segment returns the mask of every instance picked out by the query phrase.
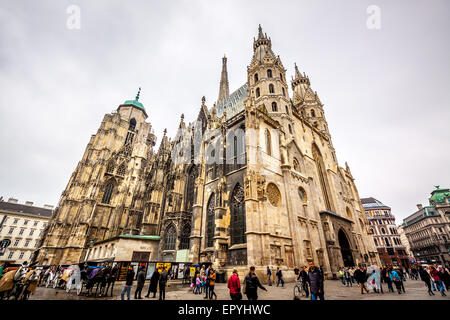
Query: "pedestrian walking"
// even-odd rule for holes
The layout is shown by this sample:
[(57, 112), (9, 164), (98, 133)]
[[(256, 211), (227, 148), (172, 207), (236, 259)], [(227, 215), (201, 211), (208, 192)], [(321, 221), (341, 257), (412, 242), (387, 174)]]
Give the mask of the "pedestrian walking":
[(142, 299), (141, 295), (143, 287), (144, 287), (145, 283), (145, 279), (146, 275), (145, 271), (145, 267), (141, 267), (139, 273), (138, 271), (137, 280), (137, 285), (136, 290), (134, 296), (135, 299)]
[(128, 268), (128, 270), (126, 276), (126, 282), (121, 292), (121, 300), (124, 300), (125, 291), (127, 294), (127, 300), (130, 300), (131, 289), (132, 287), (135, 274), (135, 273), (131, 265)]
[(272, 286), (272, 278), (271, 280), (272, 273), (271, 268), (270, 270), (269, 266), (267, 266), (267, 272), (266, 270), (268, 285), (271, 286)]
[(442, 275), (442, 271), (441, 273), (442, 267), (443, 266), (438, 266), (438, 269), (437, 269), (433, 267), (431, 269), (431, 275), (436, 285), (438, 291), (440, 291), (442, 296), (446, 296), (445, 291), (444, 285), (441, 277)]
[(431, 288), (431, 277), (427, 271), (426, 270), (426, 269), (419, 266), (419, 275), (421, 279), (425, 284), (428, 290), (428, 293), (430, 296), (434, 294)]
[(282, 287), (284, 287), (284, 282), (282, 272), (279, 268), (278, 266), (277, 269), (276, 275), (278, 279), (277, 282), (277, 288), (281, 282)]
[(160, 275), (158, 269), (155, 269), (155, 270), (152, 275), (150, 281), (150, 283), (147, 295), (146, 294), (147, 299), (152, 291), (153, 294), (153, 297), (151, 298), (156, 298), (157, 288)]
[(345, 274), (344, 269), (343, 267), (339, 269), (338, 274), (339, 272), (340, 279), (343, 285), (345, 286)]
[(232, 274), (228, 280), (227, 285), (229, 289), (231, 299), (237, 301), (242, 299), (240, 281), (237, 270), (234, 268)]
[(255, 267), (251, 265), (249, 272), (246, 276), (244, 280), (244, 293), (250, 301), (254, 301), (258, 299), (257, 290), (259, 288), (266, 291), (268, 290), (263, 286), (261, 284), (255, 272)]
[(317, 268), (315, 266), (313, 262), (309, 262), (308, 281), (309, 286), (311, 294), (311, 300), (316, 300), (319, 298), (320, 300), (324, 300), (324, 280), (323, 273)]
[(214, 296), (217, 301), (217, 296), (215, 292), (214, 291), (215, 286), (216, 276), (215, 270), (211, 268), (209, 271), (210, 272), (209, 279), (210, 277), (209, 290), (209, 299), (211, 300), (213, 296)]
[(442, 274), (440, 276), (442, 280), (447, 291), (449, 290), (450, 282), (450, 274), (447, 268), (442, 268)]
[(349, 284), (352, 288), (352, 284), (350, 274), (349, 268), (347, 268), (349, 267), (345, 268), (344, 275), (346, 283), (346, 286), (349, 287)]
[(355, 280), (359, 283), (360, 289), (361, 294), (364, 294), (364, 289), (368, 294), (369, 292), (369, 291), (366, 286), (366, 282), (367, 278), (366, 270), (359, 267), (358, 267), (355, 272)]
[(199, 273), (198, 272), (196, 279), (195, 287), (194, 292), (194, 294), (200, 294), (201, 292), (201, 278)]
[(301, 270), (297, 279), (297, 281), (300, 281), (303, 289), (305, 293), (305, 297), (307, 298), (309, 297), (309, 293), (308, 282), (309, 282), (308, 275), (308, 268), (305, 266), (304, 265), (301, 269)]
[(168, 273), (166, 269), (166, 267), (164, 267), (159, 279), (159, 300), (165, 300), (165, 292), (166, 286), (168, 279)]
[(351, 281), (352, 284), (355, 283), (354, 275), (354, 271), (355, 271), (353, 267), (352, 266), (349, 270)]
[(395, 268), (390, 273), (390, 277), (392, 281), (395, 285), (399, 295), (400, 294), (402, 293), (401, 281), (402, 282), (401, 276)]

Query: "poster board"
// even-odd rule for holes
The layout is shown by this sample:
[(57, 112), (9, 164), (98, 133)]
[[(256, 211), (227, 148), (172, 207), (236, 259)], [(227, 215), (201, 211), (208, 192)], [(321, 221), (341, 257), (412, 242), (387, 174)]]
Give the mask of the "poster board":
[(148, 263), (146, 278), (147, 280), (150, 279), (153, 274), (153, 272), (154, 272), (156, 268), (156, 264), (154, 263)]

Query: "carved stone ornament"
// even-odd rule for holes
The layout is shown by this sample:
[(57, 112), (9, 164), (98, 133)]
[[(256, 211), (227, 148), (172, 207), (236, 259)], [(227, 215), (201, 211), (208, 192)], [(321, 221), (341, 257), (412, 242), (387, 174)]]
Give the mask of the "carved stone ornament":
[(269, 183), (267, 187), (267, 196), (269, 200), (269, 201), (273, 206), (278, 207), (281, 203), (281, 194), (277, 186), (273, 183)]

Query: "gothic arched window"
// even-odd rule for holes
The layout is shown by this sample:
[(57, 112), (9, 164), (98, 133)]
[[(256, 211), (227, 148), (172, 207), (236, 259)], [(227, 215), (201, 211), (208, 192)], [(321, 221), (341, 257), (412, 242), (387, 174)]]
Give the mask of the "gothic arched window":
[(190, 224), (186, 224), (182, 229), (181, 234), (181, 236), (179, 248), (180, 250), (185, 249), (189, 249), (190, 245), (190, 238), (191, 228)]
[(164, 238), (164, 250), (175, 250), (176, 242), (176, 229), (174, 225), (172, 224), (168, 227), (167, 227)]
[(293, 160), (293, 166), (295, 171), (300, 172), (299, 165), (299, 163), (297, 159), (295, 157)]
[(189, 171), (188, 176), (188, 181), (186, 187), (186, 202), (185, 207), (186, 211), (190, 212), (194, 203), (195, 193), (195, 181), (198, 175), (198, 170), (196, 166), (192, 166)]
[(322, 156), (319, 149), (316, 144), (313, 144), (312, 148), (312, 152), (314, 160), (315, 160), (319, 178), (320, 186), (321, 184), (322, 193), (327, 210), (332, 211), (331, 200), (329, 194), (329, 188), (326, 169), (323, 160)]
[(285, 90), (283, 86), (282, 91), (283, 96), (285, 96)]
[(212, 247), (214, 243), (214, 239), (215, 223), (215, 196), (213, 192), (210, 197), (207, 206), (206, 228), (206, 247)]
[(277, 112), (277, 103), (276, 102), (272, 102), (272, 110), (273, 112)]
[(315, 113), (314, 110), (311, 110), (311, 117), (315, 117)]
[(273, 84), (269, 84), (269, 93), (274, 93), (275, 92), (274, 89), (274, 85)]
[(246, 217), (245, 210), (244, 191), (242, 186), (238, 183), (235, 187), (231, 195), (230, 210), (231, 210), (230, 231), (231, 241), (231, 245), (238, 244), (246, 242), (246, 234), (245, 236), (246, 228)]
[(256, 97), (258, 98), (260, 95), (260, 88), (256, 88)]
[(111, 199), (114, 187), (114, 186), (113, 182), (108, 182), (105, 188), (104, 194), (103, 195), (102, 200), (101, 202), (105, 204), (109, 204)]
[(287, 115), (288, 113), (289, 115), (289, 110), (287, 105), (285, 107)]
[(266, 148), (266, 152), (268, 155), (272, 155), (271, 138), (271, 137), (270, 133), (268, 129), (266, 129), (265, 132)]
[(115, 167), (114, 161), (111, 160), (108, 164), (107, 167), (106, 171), (107, 173), (111, 173), (112, 174), (114, 170), (114, 166)]
[(255, 83), (257, 83), (259, 79), (258, 80), (258, 75), (259, 74), (255, 73), (254, 78)]
[(117, 175), (124, 176), (126, 172), (126, 168), (125, 163), (124, 163), (120, 164), (120, 165), (117, 170)]
[(269, 69), (267, 71), (267, 76), (268, 78), (272, 78), (272, 71), (273, 70)]
[(133, 117), (130, 121), (128, 130), (130, 131), (134, 131), (136, 127), (136, 121)]

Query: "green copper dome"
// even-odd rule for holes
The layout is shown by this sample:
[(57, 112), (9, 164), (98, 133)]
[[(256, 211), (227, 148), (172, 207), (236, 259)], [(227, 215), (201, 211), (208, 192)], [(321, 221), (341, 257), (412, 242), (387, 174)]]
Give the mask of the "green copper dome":
[(142, 103), (138, 101), (139, 99), (141, 88), (139, 88), (138, 92), (135, 99), (133, 100), (127, 100), (121, 105), (131, 105), (142, 110), (145, 114), (147, 116), (146, 110), (145, 109)]
[(444, 189), (439, 187), (441, 186), (434, 186), (437, 188), (431, 192), (431, 196), (432, 195), (429, 200), (431, 205), (432, 204), (443, 203), (445, 202), (445, 198), (450, 196), (450, 189)]

